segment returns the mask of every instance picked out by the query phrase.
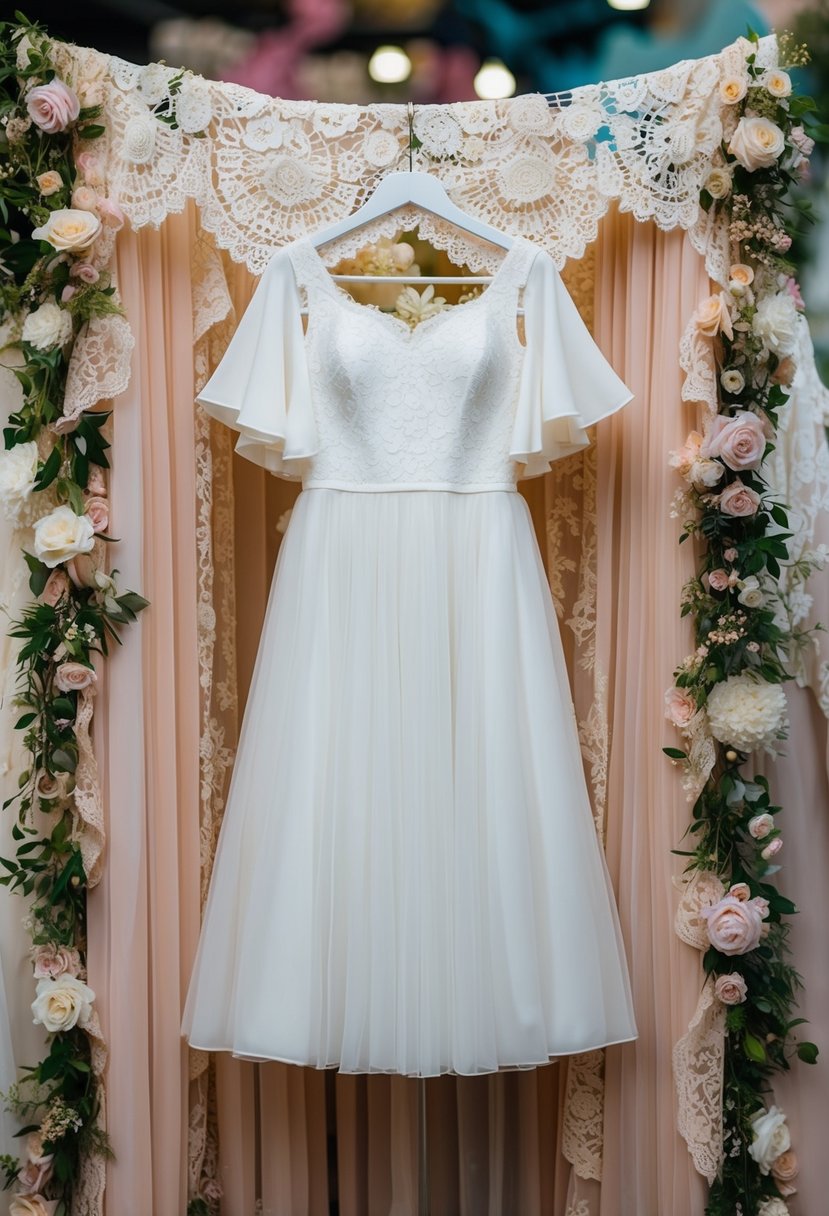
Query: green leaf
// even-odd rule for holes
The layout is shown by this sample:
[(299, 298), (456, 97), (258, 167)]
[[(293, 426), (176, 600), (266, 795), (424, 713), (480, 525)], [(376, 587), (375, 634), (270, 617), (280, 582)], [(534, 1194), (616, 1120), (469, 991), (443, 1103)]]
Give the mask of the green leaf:
[(767, 1058), (766, 1048), (762, 1041), (750, 1033), (746, 1033), (743, 1039), (743, 1046), (746, 1056), (751, 1060), (758, 1063), (764, 1063)]
[(33, 712), (22, 715), (15, 724), (14, 729), (24, 729), (30, 725), (37, 717), (37, 713)]
[(105, 131), (105, 126), (98, 124), (91, 124), (77, 131), (79, 138), (86, 140), (91, 140), (96, 139), (103, 135)]
[(677, 748), (669, 747), (663, 747), (664, 754), (673, 759), (683, 759), (687, 758), (687, 753)]
[(57, 748), (52, 752), (51, 759), (52, 766), (57, 770), (61, 772), (73, 773), (77, 766), (77, 756), (66, 748)]
[(42, 592), (51, 573), (51, 569), (38, 559), (24, 550), (23, 556), (30, 571), (29, 586), (34, 596), (39, 596)]
[(37, 475), (34, 488), (37, 490), (42, 490), (49, 486), (54, 480), (60, 469), (62, 461), (62, 454), (59, 445), (56, 445), (40, 468)]
[(819, 1051), (817, 1045), (811, 1042), (805, 1041), (798, 1044), (797, 1051), (798, 1058), (805, 1063), (813, 1064), (817, 1062)]
[(74, 718), (76, 713), (76, 707), (70, 698), (66, 697), (57, 697), (51, 704), (51, 709), (55, 717), (61, 719), (70, 718)]

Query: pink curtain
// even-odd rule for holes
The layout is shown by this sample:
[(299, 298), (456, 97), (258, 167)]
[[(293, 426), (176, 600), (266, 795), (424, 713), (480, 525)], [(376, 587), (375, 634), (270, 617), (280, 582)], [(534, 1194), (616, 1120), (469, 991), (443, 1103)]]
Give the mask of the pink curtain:
[[(709, 284), (701, 262), (681, 232), (664, 233), (613, 212), (601, 226), (587, 311), (594, 311), (597, 341), (638, 397), (597, 431), (595, 502), (597, 588), (594, 671), (579, 669), (569, 624), (563, 622), (577, 704), (590, 703), (598, 673), (606, 675), (610, 733), (605, 836), (630, 958), (641, 1037), (636, 1045), (607, 1052), (603, 1185), (576, 1183), (560, 1149), (565, 1075), (561, 1065), (489, 1078), (415, 1080), (343, 1077), (274, 1064), (257, 1066), (219, 1057), (212, 1083), (217, 1119), (223, 1216), (249, 1216), (259, 1198), (264, 1215), (325, 1216), (335, 1198), (342, 1216), (415, 1216), (421, 1176), (418, 1140), (425, 1119), (430, 1209), (434, 1216), (564, 1216), (568, 1201), (587, 1216), (700, 1215), (705, 1194), (676, 1128), (670, 1051), (694, 1009), (700, 985), (699, 956), (673, 935), (675, 848), (689, 816), (677, 775), (659, 749), (672, 738), (662, 718), (662, 695), (691, 641), (678, 615), (679, 591), (693, 564), (689, 545), (680, 548), (668, 505), (677, 485), (665, 457), (695, 421), (692, 408), (681, 403), (677, 350), (683, 326)], [(106, 874), (90, 903), (90, 974), (109, 1041), (108, 1122), (117, 1157), (108, 1167), (107, 1211), (179, 1216), (186, 1207), (189, 1056), (179, 1037), (180, 1011), (199, 926), (199, 699), (191, 265), (196, 236), (195, 212), (169, 218), (160, 232), (121, 233), (117, 265), (121, 293), (137, 338), (132, 383), (115, 405), (113, 510), (124, 582), (146, 593), (153, 604), (110, 663), (95, 722), (110, 823)], [(298, 489), (236, 460), (226, 494), (235, 509), (231, 553), (236, 618), (216, 625), (226, 651), (232, 640), (240, 705), (249, 680), (279, 538), (276, 524)], [(524, 484), (543, 553), (554, 552), (552, 513), (562, 488), (556, 473)], [(798, 941), (801, 969), (815, 982), (819, 942), (813, 933)], [(251, 295), (250, 275), (225, 263), (237, 308)]]

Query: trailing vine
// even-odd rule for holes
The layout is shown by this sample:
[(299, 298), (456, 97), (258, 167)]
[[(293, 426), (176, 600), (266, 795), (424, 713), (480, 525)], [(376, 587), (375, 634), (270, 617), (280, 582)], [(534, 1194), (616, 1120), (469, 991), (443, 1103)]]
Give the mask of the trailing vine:
[(106, 572), (109, 535), (107, 410), (64, 413), (65, 390), (73, 344), (87, 323), (122, 312), (106, 268), (111, 234), (124, 221), (116, 201), (106, 195), (103, 167), (95, 155), (95, 142), (102, 134), (100, 84), (57, 77), (44, 30), (18, 13), (14, 24), (0, 25), (0, 354), (22, 388), (22, 402), (4, 427), (4, 450), (0, 455), (0, 507), (27, 539), (24, 554), (33, 599), (9, 630), (18, 643), (15, 729), (21, 732), (25, 764), (3, 809), (14, 812), (15, 856), (0, 859), (2, 883), (26, 897), (36, 991), (31, 1011), (48, 1036), (45, 1056), (23, 1071), (5, 1101), (23, 1123), (24, 1149), (21, 1159), (2, 1158), (7, 1186), (14, 1186), (11, 1216), (59, 1216), (68, 1211), (86, 1156), (110, 1152), (100, 1118), (99, 1077), (104, 1050), (86, 971), (86, 893), (91, 880), (89, 838), (95, 829), (81, 803), (96, 781), (88, 729), (100, 664), (121, 631), (147, 604), (138, 593), (118, 590), (116, 571)]
[[(784, 1113), (773, 1104), (772, 1080), (796, 1058), (814, 1064), (818, 1047), (800, 1037), (796, 1008), (801, 979), (790, 962), (787, 922), (798, 909), (774, 882), (783, 839), (767, 779), (752, 771), (752, 754), (760, 748), (773, 753), (788, 731), (784, 683), (797, 648), (809, 641), (790, 596), (828, 556), (819, 550), (790, 562), (787, 505), (774, 499), (763, 466), (774, 447), (780, 411), (789, 402), (802, 303), (789, 253), (797, 220), (809, 210), (806, 202), (792, 199), (791, 189), (807, 170), (814, 139), (825, 137), (825, 129), (814, 121), (812, 99), (794, 94), (788, 71), (757, 65), (757, 36), (749, 33), (744, 72), (720, 81), (720, 93), (728, 113), (721, 149), (701, 196), (701, 205), (727, 223), (734, 261), (727, 286), (700, 305), (694, 319), (698, 340), (711, 343), (717, 373), (718, 413), (709, 419), (704, 434), (693, 432), (670, 460), (688, 483), (674, 510), (684, 520), (680, 543), (695, 538), (700, 558), (698, 572), (683, 590), (682, 614), (693, 621), (696, 650), (676, 669), (674, 686), (666, 693), (666, 715), (689, 740), (690, 747), (663, 749), (685, 772), (685, 785), (697, 795), (688, 832), (693, 839), (686, 874), (705, 877), (710, 899), (701, 909), (708, 944), (701, 961), (716, 1001), (724, 1010), (723, 1154), (706, 1209), (709, 1216), (787, 1216), (786, 1198), (795, 1192), (798, 1165)], [(783, 36), (778, 44), (784, 68), (807, 63), (806, 51)]]

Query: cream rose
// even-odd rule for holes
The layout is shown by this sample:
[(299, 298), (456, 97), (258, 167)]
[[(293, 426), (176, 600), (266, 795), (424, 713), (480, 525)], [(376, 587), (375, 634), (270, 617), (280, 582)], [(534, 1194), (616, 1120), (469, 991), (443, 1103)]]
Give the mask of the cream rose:
[(745, 1002), (747, 995), (747, 986), (744, 977), (737, 972), (718, 976), (715, 982), (715, 995), (722, 1004), (729, 1005), (735, 1005)]
[(16, 1184), (20, 1196), (43, 1198), (39, 1195), (50, 1179), (52, 1173), (51, 1159), (42, 1163), (28, 1162), (19, 1170), (16, 1179)]
[(791, 355), (796, 345), (798, 321), (797, 307), (791, 295), (787, 292), (779, 292), (773, 295), (763, 297), (758, 303), (752, 323), (753, 332), (776, 354), (782, 356)]
[(33, 239), (46, 241), (59, 251), (80, 251), (89, 248), (95, 241), (101, 230), (101, 222), (98, 216), (92, 212), (73, 208), (65, 208), (52, 211), (46, 223), (32, 232)]
[(93, 668), (81, 663), (73, 661), (68, 661), (59, 665), (55, 672), (54, 682), (56, 687), (63, 692), (79, 691), (95, 683), (98, 678)]
[(789, 1196), (795, 1193), (797, 1189), (793, 1182), (799, 1173), (799, 1163), (795, 1152), (791, 1149), (787, 1149), (774, 1160), (771, 1169), (771, 1174), (774, 1179), (781, 1194), (785, 1196)]
[(768, 1175), (775, 1160), (791, 1147), (791, 1140), (785, 1114), (774, 1105), (768, 1109), (759, 1111), (751, 1121), (753, 1140), (749, 1148), (749, 1153), (759, 1167), (761, 1174)]
[(741, 393), (745, 385), (745, 380), (741, 372), (737, 368), (726, 369), (721, 375), (719, 379), (724, 390), (729, 393), (735, 395)]
[(47, 301), (26, 316), (22, 329), (22, 340), (38, 350), (45, 350), (63, 346), (72, 337), (72, 319), (70, 314), (53, 301)]
[(746, 487), (739, 478), (724, 489), (719, 498), (719, 505), (722, 512), (733, 517), (746, 517), (756, 514), (761, 502), (760, 495), (750, 487)]
[(785, 136), (778, 125), (766, 118), (758, 116), (744, 116), (740, 118), (727, 150), (750, 172), (773, 165), (785, 150)]
[(78, 516), (69, 505), (62, 505), (36, 522), (34, 526), (34, 555), (48, 567), (53, 568), (79, 554), (91, 552), (95, 542), (95, 535), (91, 521), (85, 516)]
[(751, 818), (748, 824), (748, 830), (750, 835), (755, 839), (761, 840), (766, 838), (774, 828), (775, 825), (774, 816), (766, 812)]
[(730, 192), (732, 187), (732, 176), (728, 169), (723, 167), (713, 169), (709, 174), (704, 184), (705, 188), (712, 198), (717, 200), (725, 198)]
[(700, 304), (694, 315), (694, 322), (698, 331), (708, 337), (714, 337), (722, 331), (730, 340), (733, 336), (733, 331), (726, 292), (722, 291), (711, 296)]
[(54, 170), (49, 170), (37, 176), (36, 181), (41, 195), (45, 197), (49, 197), (58, 191), (62, 187), (63, 183), (60, 173)]
[(745, 954), (756, 948), (761, 939), (762, 933), (763, 916), (753, 900), (743, 901), (729, 894), (712, 906), (701, 910), (700, 915), (706, 920), (708, 937), (712, 946), (721, 953), (729, 956)]
[(729, 279), (734, 282), (738, 283), (744, 287), (750, 286), (754, 280), (754, 271), (750, 265), (738, 263), (731, 266), (729, 272)]
[(57, 77), (48, 83), (31, 89), (25, 97), (27, 112), (34, 123), (47, 134), (54, 134), (64, 131), (72, 123), (77, 120), (80, 110), (80, 102), (73, 90)]
[(759, 582), (758, 578), (753, 575), (741, 580), (737, 584), (739, 588), (738, 601), (742, 604), (750, 608), (757, 608), (762, 606), (765, 602), (765, 596)]
[(95, 994), (89, 987), (76, 977), (65, 974), (56, 979), (46, 978), (39, 980), (36, 989), (36, 997), (31, 1007), (34, 1015), (34, 1024), (44, 1026), (48, 1033), (57, 1033), (67, 1031), (77, 1025), (84, 1026), (90, 1018)]
[(54, 1216), (58, 1205), (58, 1200), (47, 1200), (37, 1193), (29, 1195), (17, 1195), (12, 1199), (8, 1210), (9, 1216)]
[(36, 947), (33, 958), (35, 979), (56, 979), (64, 975), (77, 976), (80, 969), (80, 957), (77, 949), (47, 944)]
[(753, 412), (742, 410), (729, 417), (718, 415), (714, 420), (701, 449), (701, 455), (710, 458), (719, 457), (733, 471), (756, 469), (761, 463), (766, 444), (766, 438), (763, 424)]
[(665, 717), (676, 726), (681, 728), (686, 726), (697, 712), (697, 706), (695, 700), (687, 690), (673, 686), (665, 692)]
[(720, 99), (727, 104), (735, 104), (740, 101), (745, 97), (747, 90), (747, 83), (744, 77), (734, 76), (725, 78), (720, 82), (719, 89)]
[(777, 69), (769, 69), (763, 75), (761, 82), (772, 96), (778, 98), (784, 98), (790, 96), (792, 89), (792, 84), (791, 79), (787, 72)]
[(0, 498), (7, 516), (13, 517), (18, 507), (30, 497), (36, 479), (38, 464), (38, 446), (33, 440), (0, 452)]
[(97, 192), (89, 186), (83, 185), (75, 188), (72, 193), (71, 199), (72, 207), (76, 209), (87, 211), (95, 211), (99, 202)]

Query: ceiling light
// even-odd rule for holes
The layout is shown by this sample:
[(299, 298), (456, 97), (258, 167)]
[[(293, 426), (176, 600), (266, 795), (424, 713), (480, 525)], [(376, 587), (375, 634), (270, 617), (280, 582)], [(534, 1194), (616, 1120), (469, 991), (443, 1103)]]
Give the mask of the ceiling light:
[(411, 62), (408, 56), (402, 48), (393, 46), (381, 46), (376, 49), (369, 60), (368, 71), (372, 79), (380, 83), (399, 83), (407, 79), (411, 72)]
[(496, 99), (505, 98), (513, 95), (516, 87), (515, 77), (501, 61), (496, 59), (489, 59), (484, 62), (474, 78), (474, 89), (480, 99)]
[(608, 0), (609, 6), (617, 10), (626, 11), (632, 11), (645, 9), (649, 6), (650, 0)]

